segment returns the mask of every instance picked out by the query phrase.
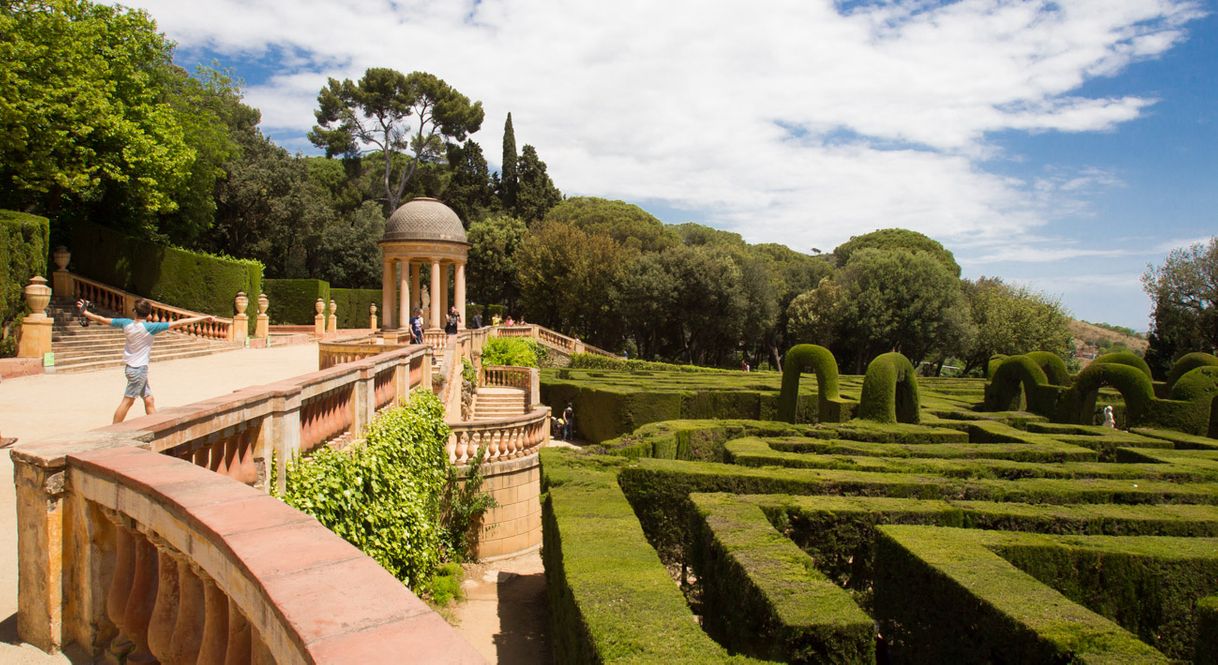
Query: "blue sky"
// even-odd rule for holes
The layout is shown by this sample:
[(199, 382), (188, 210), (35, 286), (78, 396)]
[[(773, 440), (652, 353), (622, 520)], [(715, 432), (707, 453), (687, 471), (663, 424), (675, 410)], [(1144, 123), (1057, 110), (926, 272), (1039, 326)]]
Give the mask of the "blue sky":
[(497, 162), (504, 115), (512, 111), (518, 144), (533, 144), (565, 194), (603, 196), (636, 202), (667, 222), (695, 221), (741, 233), (747, 240), (829, 250), (850, 236), (889, 226), (912, 228), (936, 238), (957, 254), (967, 276), (996, 275), (1057, 297), (1076, 317), (1146, 329), (1149, 303), (1137, 279), (1149, 263), (1160, 263), (1171, 248), (1218, 233), (1218, 104), (1218, 24), (1212, 3), (1187, 0), (1077, 0), (1059, 3), (1000, 0), (842, 2), (799, 0), (764, 2), (569, 2), (559, 6), (539, 0), (460, 2), (401, 0), (139, 0), (178, 46), (179, 64), (218, 62), (245, 80), (247, 101), (263, 110), (263, 131), (289, 149), (312, 152), (306, 139), (318, 90), (327, 77), (356, 78), (370, 65), (433, 72), (485, 106), (488, 118), (475, 138)]

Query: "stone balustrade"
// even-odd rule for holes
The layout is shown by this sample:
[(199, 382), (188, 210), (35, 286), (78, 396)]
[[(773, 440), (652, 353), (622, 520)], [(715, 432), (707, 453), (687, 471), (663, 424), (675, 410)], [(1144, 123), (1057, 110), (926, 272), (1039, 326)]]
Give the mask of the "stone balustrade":
[[(73, 300), (86, 299), (108, 310), (118, 312), (125, 316), (130, 316), (134, 311), (134, 304), (140, 297), (90, 279), (64, 271), (65, 275), (56, 275), (57, 283), (62, 280), (69, 286), (68, 293)], [(209, 339), (228, 341), (236, 341), (235, 330), (232, 318), (214, 317), (212, 321), (204, 321), (175, 329), (188, 334)], [(146, 299), (152, 306), (152, 311), (147, 320), (151, 322), (171, 322), (179, 319), (205, 316), (202, 314), (164, 304), (150, 299)]]
[(416, 662), (477, 663), (486, 662), (448, 624), (374, 561), (306, 515), (250, 487), (184, 461), (136, 447), (137, 440), (97, 432), (65, 449), (14, 450), (18, 506), (19, 593), (18, 631), (22, 639), (50, 652), (74, 643), (98, 660), (176, 664), (267, 663), (398, 663), (406, 653)]
[(496, 387), (508, 387), (517, 388), (525, 391), (528, 397), (529, 408), (534, 408), (540, 404), (540, 373), (537, 368), (509, 366), (482, 366), (479, 382), (479, 386)]
[(549, 439), (550, 407), (536, 407), (529, 413), (520, 416), (489, 421), (449, 422), (451, 434), (446, 448), (450, 463), (460, 466), (467, 464), (480, 448), (486, 448), (484, 462), (489, 463), (519, 458), (536, 453), (539, 447)]

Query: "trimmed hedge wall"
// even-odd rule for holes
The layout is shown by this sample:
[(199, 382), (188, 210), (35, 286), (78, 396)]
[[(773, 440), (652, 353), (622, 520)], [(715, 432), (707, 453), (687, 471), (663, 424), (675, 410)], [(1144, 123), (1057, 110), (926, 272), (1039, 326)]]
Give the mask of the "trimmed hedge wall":
[[(364, 289), (330, 288), (330, 296), (335, 302), (338, 320), (337, 324), (340, 329), (367, 329), (370, 324), (370, 304), (376, 304), (378, 309), (378, 323), (383, 320), (383, 313), (379, 311), (383, 305), (381, 301), (382, 293), (381, 289)], [(330, 302), (327, 300), (327, 309)]]
[[(238, 291), (244, 291), (250, 298), (252, 305), (262, 291), (263, 265), (258, 261), (227, 258), (160, 245), (148, 241), (127, 236), (111, 229), (87, 222), (74, 222), (71, 233), (72, 269), (82, 275), (112, 286), (173, 306), (227, 318), (234, 315), (234, 299)], [(251, 332), (256, 324), (256, 316), (250, 315), (249, 321)]]
[(850, 418), (858, 405), (841, 399), (839, 392), (838, 369), (837, 362), (831, 351), (825, 347), (813, 344), (800, 344), (790, 348), (784, 358), (781, 391), (779, 401), (778, 419), (792, 423), (798, 422), (797, 397), (802, 373), (813, 370), (817, 376), (818, 418), (821, 422), (842, 422)]
[(46, 278), (49, 286), (51, 279), (47, 272), (47, 261), (49, 254), (49, 223), (48, 218), (10, 210), (0, 210), (0, 325), (6, 325), (22, 314), (25, 308), (23, 290), (31, 277), (37, 275)]
[[(332, 294), (328, 281), (316, 279), (266, 279), (264, 289), (270, 302), (268, 312), (272, 325), (312, 325), (315, 321), (315, 301), (321, 297), (327, 308)], [(340, 306), (339, 313), (344, 310)]]
[(1166, 389), (1170, 392), (1176, 383), (1181, 377), (1195, 369), (1207, 366), (1218, 367), (1218, 356), (1209, 353), (1201, 352), (1193, 352), (1184, 355), (1174, 363), (1168, 375), (1166, 382)]

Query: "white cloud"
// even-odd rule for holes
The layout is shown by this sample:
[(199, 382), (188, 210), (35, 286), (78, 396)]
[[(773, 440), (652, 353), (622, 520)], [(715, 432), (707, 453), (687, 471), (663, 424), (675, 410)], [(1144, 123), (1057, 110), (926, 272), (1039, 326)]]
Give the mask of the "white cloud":
[(842, 11), (830, 0), (777, 0), (773, 2), (545, 2), (541, 0), (430, 1), (352, 0), (139, 0), (182, 49), (206, 48), (241, 59), (288, 53), (276, 75), (248, 90), (248, 100), (263, 110), (264, 125), (278, 136), (304, 132), (312, 125), (317, 92), (326, 77), (357, 77), (369, 66), (431, 71), (485, 105), (488, 116), (477, 139), (492, 162), (497, 161), (503, 117), (512, 110), (518, 143), (534, 144), (564, 192), (663, 202), (672, 207), (702, 212), (700, 221), (738, 231), (751, 241), (779, 241), (797, 248), (831, 247), (849, 236), (879, 227), (904, 226), (979, 252), (1000, 243), (1035, 244), (1035, 231), (1064, 213), (1085, 212), (1085, 192), (1118, 183), (1115, 174), (1085, 172), (1026, 182), (988, 172), (984, 160), (995, 152), (985, 137), (998, 131), (1107, 131), (1140, 115), (1153, 100), (1139, 97), (1083, 98), (1077, 89), (1090, 78), (1114, 75), (1136, 60), (1158, 56), (1186, 37), (1182, 27), (1202, 13), (1198, 4), (1187, 0), (1077, 0), (1067, 3), (1003, 0), (962, 0), (937, 7), (921, 0), (891, 0)]

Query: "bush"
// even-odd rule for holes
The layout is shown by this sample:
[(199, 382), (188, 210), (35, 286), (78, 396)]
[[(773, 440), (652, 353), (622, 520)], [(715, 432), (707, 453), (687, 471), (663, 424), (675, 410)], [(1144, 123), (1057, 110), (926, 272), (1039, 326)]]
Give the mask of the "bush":
[[(245, 292), (253, 304), (262, 290), (263, 265), (258, 261), (223, 257), (166, 246), (127, 236), (108, 228), (85, 222), (73, 223), (71, 236), (72, 268), (77, 273), (101, 282), (172, 306), (227, 318), (234, 314), (234, 298), (239, 291)], [(250, 316), (249, 321), (251, 333), (256, 323), (256, 316)]]
[(47, 259), (49, 252), (49, 223), (47, 218), (9, 210), (0, 210), (0, 325), (7, 326), (23, 313), (25, 308), (23, 290), (31, 277), (37, 275), (47, 278), (49, 287), (50, 278), (47, 272)]
[[(378, 289), (364, 289), (330, 288), (330, 296), (335, 302), (337, 309), (337, 324), (340, 329), (361, 329), (368, 328), (370, 323), (370, 304), (376, 304), (378, 308), (378, 322), (383, 320), (385, 314), (380, 311), (382, 304), (382, 291)], [(326, 300), (327, 309), (330, 301)]]
[(692, 365), (679, 365), (660, 362), (611, 357), (599, 354), (581, 353), (571, 354), (569, 368), (574, 369), (596, 369), (641, 372), (662, 371), (703, 372), (718, 372), (723, 370), (715, 368)]
[(504, 366), (539, 367), (540, 359), (539, 344), (532, 339), (505, 337), (490, 337), (486, 342), (482, 351), (482, 365), (487, 366)]
[(901, 353), (891, 352), (876, 357), (867, 368), (858, 409), (858, 417), (882, 423), (918, 423), (920, 419), (920, 404), (916, 372), (910, 361)]
[[(266, 279), (264, 285), (264, 290), (270, 301), (268, 314), (273, 325), (314, 325), (316, 312), (315, 305), (317, 299), (321, 298), (327, 307), (332, 294), (328, 281), (315, 279)], [(341, 305), (338, 312), (343, 313)]]
[(440, 400), (428, 391), (414, 391), (406, 405), (385, 410), (369, 425), (364, 443), (343, 452), (324, 447), (309, 457), (292, 460), (287, 467), (286, 503), (317, 518), (322, 524), (357, 547), (417, 592), (423, 592), (441, 558), (443, 531), (441, 523), (441, 496), (449, 468), (444, 448), (449, 434)]

